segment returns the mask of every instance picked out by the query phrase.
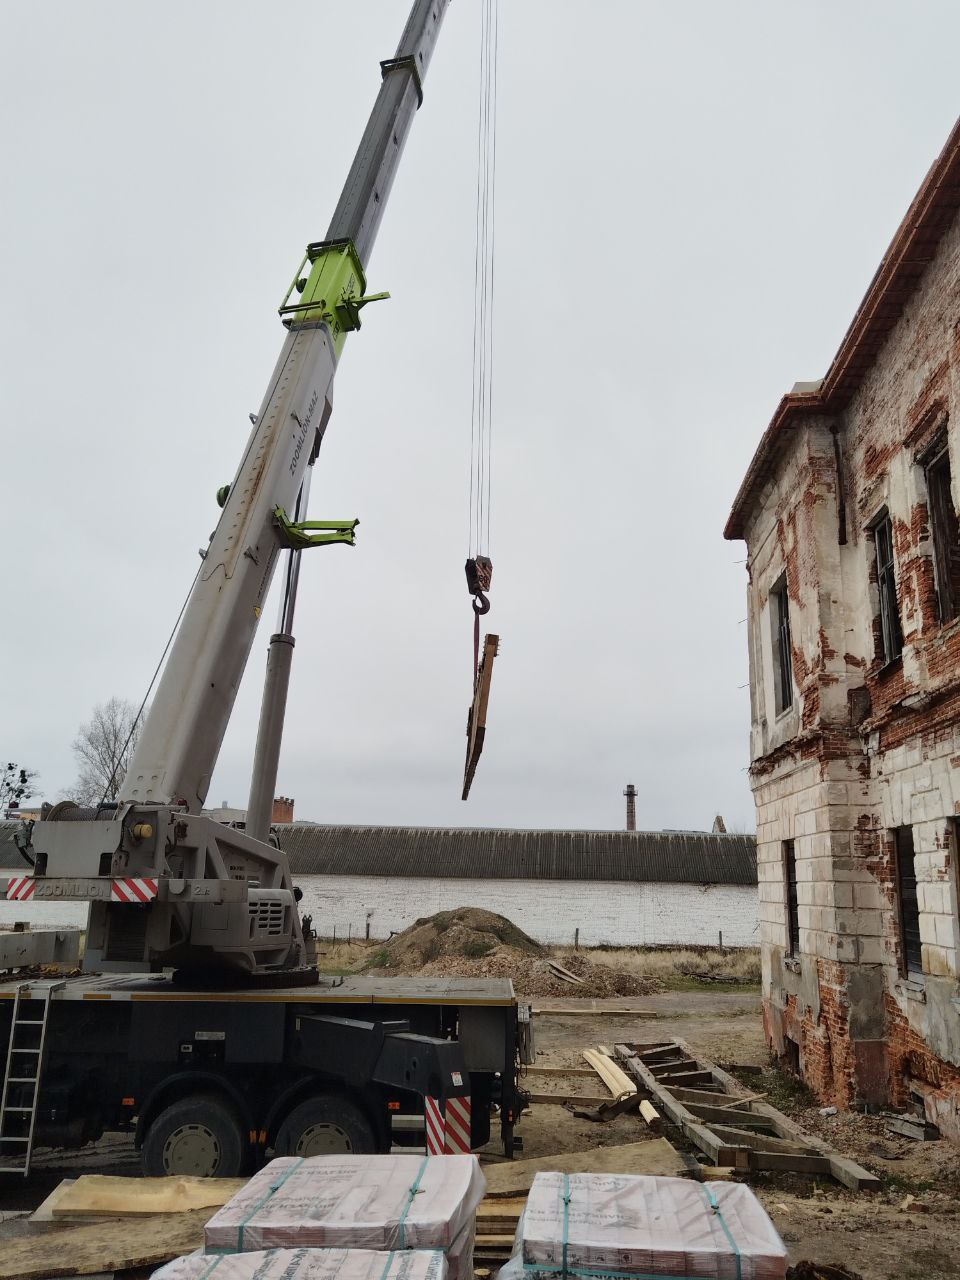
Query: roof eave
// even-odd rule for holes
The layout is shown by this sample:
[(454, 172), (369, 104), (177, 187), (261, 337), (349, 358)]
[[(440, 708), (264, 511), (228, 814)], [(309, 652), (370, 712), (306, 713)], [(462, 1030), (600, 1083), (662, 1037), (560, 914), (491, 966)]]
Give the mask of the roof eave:
[(842, 410), (860, 386), (886, 338), (918, 284), (941, 239), (960, 207), (960, 122), (958, 118), (938, 158), (933, 163), (892, 240), (841, 343), (819, 390), (812, 395), (784, 395), (760, 442), (736, 496), (723, 535), (728, 540), (743, 539), (746, 520), (761, 480), (767, 477), (776, 458), (782, 430), (796, 423), (797, 412)]

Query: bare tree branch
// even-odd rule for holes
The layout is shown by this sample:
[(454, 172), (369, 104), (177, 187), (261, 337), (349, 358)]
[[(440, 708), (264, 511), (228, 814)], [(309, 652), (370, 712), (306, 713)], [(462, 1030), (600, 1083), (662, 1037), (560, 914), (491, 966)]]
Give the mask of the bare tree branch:
[(136, 708), (124, 698), (112, 697), (105, 703), (96, 705), (90, 721), (82, 725), (72, 746), (78, 765), (79, 773), (74, 789), (74, 798), (82, 805), (97, 805), (101, 800), (114, 801), (125, 776), (142, 727), (143, 715), (138, 718)]

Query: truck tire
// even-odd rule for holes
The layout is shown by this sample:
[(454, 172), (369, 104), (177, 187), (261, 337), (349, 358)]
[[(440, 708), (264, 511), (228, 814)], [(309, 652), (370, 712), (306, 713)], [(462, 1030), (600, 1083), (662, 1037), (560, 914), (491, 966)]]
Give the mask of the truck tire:
[(282, 1122), (278, 1131), (275, 1146), (275, 1155), (313, 1156), (335, 1154), (369, 1154), (377, 1151), (377, 1143), (373, 1127), (358, 1106), (347, 1099), (336, 1095), (328, 1094), (308, 1098), (293, 1109)]
[(189, 1175), (204, 1177), (237, 1177), (242, 1171), (246, 1150), (244, 1138), (238, 1117), (230, 1105), (217, 1095), (198, 1094), (174, 1102), (158, 1113), (149, 1125), (142, 1147), (142, 1162), (144, 1174), (148, 1176)]

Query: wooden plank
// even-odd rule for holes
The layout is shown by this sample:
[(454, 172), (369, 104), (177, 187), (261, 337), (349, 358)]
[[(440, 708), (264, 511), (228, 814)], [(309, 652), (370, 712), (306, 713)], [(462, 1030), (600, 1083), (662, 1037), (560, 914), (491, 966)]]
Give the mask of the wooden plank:
[(771, 1123), (768, 1118), (754, 1117), (747, 1112), (741, 1113), (733, 1112), (698, 1102), (686, 1102), (686, 1106), (696, 1117), (708, 1123), (715, 1129), (717, 1124), (724, 1125), (735, 1125), (741, 1128), (754, 1130), (773, 1134)]
[(596, 1017), (598, 1013), (611, 1018), (657, 1019), (661, 1016), (659, 1012), (642, 1007), (609, 1008), (603, 1000), (577, 1001), (581, 1007), (570, 1008), (554, 1005), (532, 1005), (532, 1012), (541, 1017)]
[(702, 1102), (708, 1105), (715, 1106), (724, 1105), (729, 1102), (738, 1101), (729, 1095), (718, 1091), (679, 1086), (671, 1090), (678, 1099), (686, 1103), (695, 1102)]
[(484, 638), (483, 646), (475, 682), (473, 699), (468, 713), (467, 734), (467, 745), (462, 800), (467, 800), (484, 742), (491, 681), (494, 660), (498, 653), (499, 637), (489, 633)]
[(636, 1045), (637, 1056), (643, 1060), (646, 1064), (651, 1065), (664, 1058), (670, 1058), (676, 1056), (677, 1050), (673, 1043), (642, 1048)]
[(634, 1094), (637, 1090), (635, 1081), (623, 1071), (614, 1060), (598, 1050), (588, 1050), (583, 1051), (583, 1057), (595, 1070), (609, 1090), (613, 1097), (620, 1097), (626, 1094)]
[(52, 1207), (53, 1218), (92, 1215), (122, 1216), (182, 1212), (204, 1208), (214, 1209), (222, 1206), (247, 1183), (248, 1179), (216, 1179), (185, 1176), (169, 1177), (120, 1177), (100, 1175), (82, 1175), (69, 1186)]
[(524, 1075), (540, 1074), (538, 1075), (559, 1076), (584, 1077), (595, 1078), (596, 1072), (591, 1068), (585, 1067), (526, 1066), (524, 1070)]
[(659, 1078), (665, 1073), (681, 1071), (695, 1071), (701, 1069), (698, 1061), (683, 1055), (678, 1054), (668, 1059), (660, 1059), (648, 1065), (651, 1072)]
[[(799, 1140), (815, 1154), (822, 1156), (829, 1161), (829, 1172), (841, 1184), (856, 1190), (880, 1190), (881, 1184), (880, 1179), (853, 1161), (841, 1155), (826, 1143), (803, 1132), (800, 1127), (770, 1104), (763, 1101), (756, 1101), (751, 1104), (751, 1114), (769, 1118), (777, 1135), (782, 1138)], [(743, 1090), (738, 1080), (716, 1065), (711, 1067), (714, 1080), (729, 1093), (735, 1094)], [(677, 1037), (676, 1043), (686, 1052), (692, 1052), (686, 1043)]]
[(554, 1104), (563, 1106), (571, 1104), (593, 1107), (600, 1106), (611, 1101), (610, 1095), (597, 1096), (573, 1094), (532, 1093), (528, 1095), (530, 1103), (537, 1105)]
[[(747, 1171), (779, 1171), (831, 1176), (832, 1172), (828, 1158), (820, 1155), (757, 1151), (740, 1148), (726, 1148), (728, 1154), (721, 1163), (729, 1167), (735, 1167)], [(744, 1164), (738, 1164), (736, 1157), (745, 1156)]]
[(640, 1113), (642, 1118), (649, 1127), (655, 1130), (659, 1130), (661, 1119), (660, 1115), (649, 1101), (643, 1100), (640, 1103)]
[(665, 1114), (716, 1164), (731, 1163), (719, 1158), (726, 1146), (682, 1104), (673, 1097), (668, 1088), (662, 1084), (636, 1055), (631, 1054), (627, 1046), (617, 1045), (617, 1051), (622, 1060), (656, 1102), (661, 1112)]
[(746, 1146), (758, 1151), (762, 1150), (797, 1155), (809, 1153), (814, 1155), (805, 1144), (798, 1142), (789, 1142), (769, 1134), (753, 1132), (733, 1126), (711, 1123), (710, 1127), (713, 1132), (724, 1139), (730, 1145)]
[(597, 1148), (588, 1151), (558, 1154), (500, 1163), (484, 1163), (483, 1171), (487, 1181), (487, 1197), (514, 1196), (528, 1191), (537, 1172), (655, 1174), (669, 1176), (682, 1176), (685, 1172), (683, 1162), (675, 1148), (665, 1138), (654, 1138), (635, 1143)]
[(699, 1070), (679, 1070), (675, 1072), (661, 1073), (654, 1078), (667, 1085), (675, 1083), (682, 1085), (710, 1085), (712, 1078), (709, 1071)]
[(573, 973), (558, 962), (551, 959), (547, 961), (548, 968), (558, 976), (567, 981), (576, 985), (582, 985), (583, 979)]
[(187, 1213), (155, 1215), (62, 1227), (39, 1235), (6, 1237), (0, 1255), (0, 1280), (41, 1280), (45, 1278), (115, 1272), (138, 1267), (153, 1267), (202, 1246), (204, 1241), (204, 1225), (211, 1215), (208, 1208)]

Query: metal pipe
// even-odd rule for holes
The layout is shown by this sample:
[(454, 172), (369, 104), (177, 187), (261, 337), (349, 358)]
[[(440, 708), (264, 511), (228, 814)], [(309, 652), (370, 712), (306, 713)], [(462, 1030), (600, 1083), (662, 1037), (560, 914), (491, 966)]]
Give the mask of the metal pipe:
[[(278, 630), (271, 637), (268, 653), (246, 820), (246, 832), (255, 838), (266, 841), (269, 835), (276, 789), (295, 638), (292, 634), (302, 551), (292, 550), (287, 553), (278, 619)], [(307, 468), (297, 501), (294, 520), (306, 519), (313, 465)]]

